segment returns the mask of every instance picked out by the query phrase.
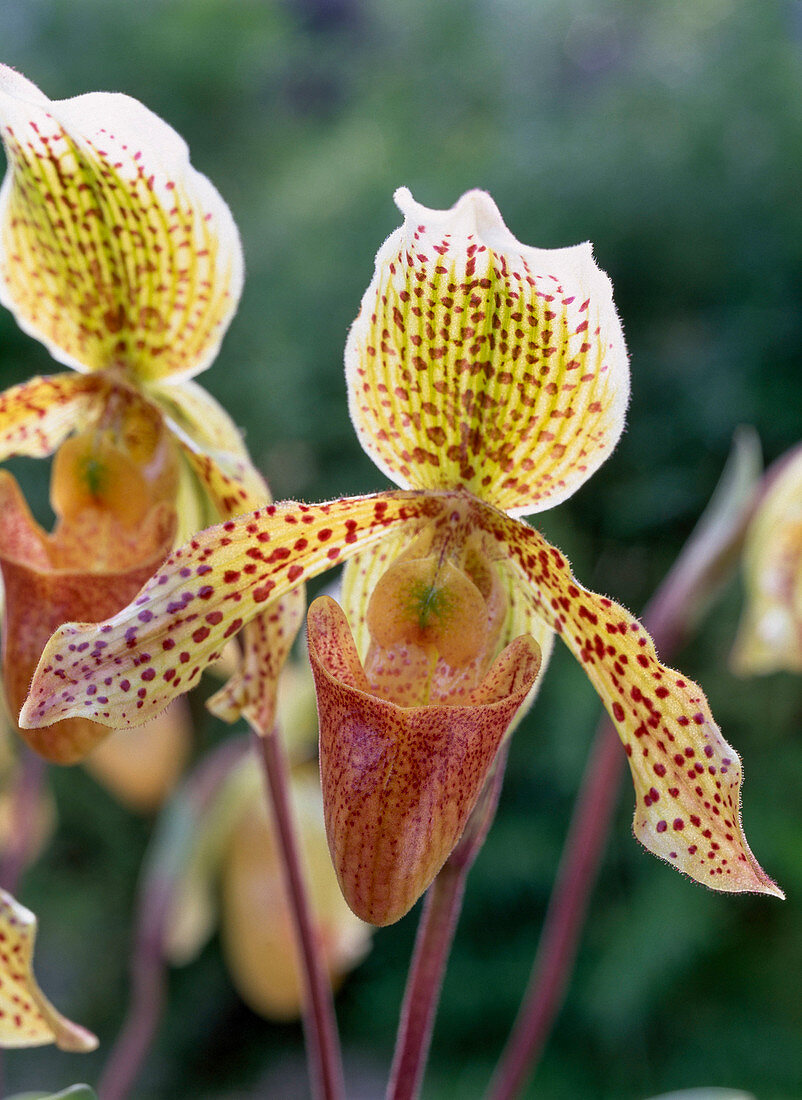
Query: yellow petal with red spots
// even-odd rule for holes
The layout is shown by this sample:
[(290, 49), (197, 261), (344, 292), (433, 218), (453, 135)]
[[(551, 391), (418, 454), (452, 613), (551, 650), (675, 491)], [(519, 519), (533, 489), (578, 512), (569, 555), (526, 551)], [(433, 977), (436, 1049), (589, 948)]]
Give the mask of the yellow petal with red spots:
[(557, 250), (534, 249), (518, 242), (505, 226), (489, 194), (469, 191), (450, 211), (432, 211), (416, 203), (405, 188), (395, 194), (406, 221), (379, 249), (374, 276), (348, 339), (345, 358), (351, 416), (364, 449), (388, 477), (405, 488), (464, 488), (515, 515), (548, 509), (571, 495), (611, 453), (622, 431), (629, 390), (628, 360), (608, 278), (595, 265), (589, 244)]
[(20, 904), (5, 890), (0, 889), (0, 1047), (29, 1047), (54, 1043), (63, 1050), (77, 1052), (93, 1051), (98, 1045), (97, 1038), (86, 1029), (72, 1022), (58, 1012), (41, 991), (33, 974), (32, 963), (37, 923), (34, 914)]
[(236, 453), (217, 451), (209, 453), (200, 450), (185, 437), (178, 436), (177, 440), (194, 474), (212, 505), (218, 519), (244, 514), (270, 502), (271, 496), (262, 476), (251, 463), (249, 458)]
[(0, 393), (0, 462), (13, 455), (36, 457), (46, 457), (53, 453), (71, 432), (82, 427), (100, 414), (110, 388), (106, 379), (98, 376), (80, 375), (71, 373), (34, 378)]
[(51, 103), (34, 85), (8, 67), (0, 65), (0, 130), (10, 165), (0, 195), (0, 301), (13, 312), (21, 328), (45, 344), (56, 359), (84, 372), (114, 367), (143, 380), (196, 375), (212, 361), (239, 299), (243, 274), (241, 244), (230, 211), (210, 182), (190, 166), (186, 144), (173, 129), (137, 101), (120, 94), (94, 93)]
[(540, 615), (562, 638), (582, 664), (616, 726), (627, 753), (636, 791), (634, 834), (648, 849), (700, 882), (716, 890), (784, 895), (753, 858), (742, 829), (740, 818), (741, 765), (738, 756), (721, 735), (701, 689), (690, 680), (658, 663), (653, 642), (641, 624), (615, 602), (587, 591), (576, 582), (563, 555), (526, 524), (476, 503), (476, 522), (491, 534), (535, 595)]
[(270, 502), (272, 498), (265, 479), (252, 463), (239, 430), (219, 403), (201, 387), (189, 379), (183, 382), (149, 387), (148, 392), (166, 414), (168, 424), (218, 518), (226, 519), (255, 509)]
[(239, 666), (224, 686), (207, 701), (207, 706), (212, 713), (231, 724), (243, 715), (255, 731), (261, 735), (269, 733), (275, 723), (279, 675), (303, 621), (306, 604), (304, 585), (288, 592), (244, 627), (242, 636), (243, 652)]
[(203, 532), (170, 556), (129, 606), (103, 624), (66, 624), (57, 631), (46, 646), (19, 721), (26, 727), (37, 727), (67, 716), (84, 716), (110, 726), (138, 725), (162, 710), (173, 697), (193, 688), (202, 670), (219, 658), (225, 642), (272, 603), (311, 577), (330, 568), (382, 538), (387, 531), (406, 523), (415, 528), (430, 520), (448, 521), (450, 496), (398, 491), (366, 497), (343, 499), (319, 505), (275, 504)]
[(746, 603), (732, 658), (735, 669), (742, 674), (756, 674), (784, 670), (802, 672), (802, 449), (798, 449), (780, 461), (782, 468), (769, 472), (767, 488), (751, 521), (744, 552)]

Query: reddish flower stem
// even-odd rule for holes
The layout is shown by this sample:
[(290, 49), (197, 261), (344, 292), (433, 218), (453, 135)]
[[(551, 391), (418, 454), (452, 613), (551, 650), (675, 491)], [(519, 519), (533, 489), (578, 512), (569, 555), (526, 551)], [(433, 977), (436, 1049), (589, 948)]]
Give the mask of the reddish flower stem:
[(314, 1095), (322, 1100), (339, 1100), (345, 1095), (341, 1055), (334, 1011), (331, 987), (321, 956), (319, 938), (313, 923), (293, 820), (290, 800), (288, 767), (285, 754), (277, 733), (273, 731), (265, 736), (253, 735), (256, 748), (264, 767), (271, 811), (279, 842), (285, 886), (293, 913), (293, 922), (298, 942), (304, 993), (304, 1027)]
[(589, 757), (544, 923), (530, 981), (514, 1028), (497, 1068), (488, 1094), (489, 1100), (509, 1100), (518, 1095), (533, 1069), (542, 1050), (562, 1001), (572, 970), (590, 895), (606, 844), (609, 826), (617, 800), (625, 759), (615, 728), (607, 719), (599, 725)]
[(141, 897), (130, 968), (131, 992), (127, 1016), (102, 1073), (98, 1088), (100, 1100), (122, 1100), (129, 1095), (147, 1055), (162, 1015), (166, 997), (166, 965), (163, 952), (164, 929), (173, 896), (173, 882), (159, 875), (153, 879)]
[(461, 839), (428, 891), (420, 921), (404, 998), (387, 1096), (388, 1100), (413, 1100), (418, 1096), (426, 1064), (444, 974), (460, 913), (468, 873), (481, 848), (496, 811), (506, 762), (506, 746), (500, 752), (494, 770), (483, 791)]
[[(573, 968), (589, 898), (597, 876), (624, 771), (625, 760), (614, 725), (606, 718), (600, 721), (585, 770), (543, 926), (530, 980), (515, 1024), (488, 1090), (487, 1100), (514, 1100), (534, 1071), (562, 1002)], [(694, 633), (717, 588), (726, 580), (739, 554), (755, 498), (747, 471), (749, 439), (736, 440), (735, 452), (715, 497), (641, 617), (664, 661), (670, 660)]]

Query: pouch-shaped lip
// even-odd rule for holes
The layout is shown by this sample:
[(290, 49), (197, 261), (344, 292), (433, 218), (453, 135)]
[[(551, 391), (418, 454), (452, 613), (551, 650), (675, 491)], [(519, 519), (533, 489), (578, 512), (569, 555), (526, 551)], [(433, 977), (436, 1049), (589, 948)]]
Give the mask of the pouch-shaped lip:
[(334, 865), (346, 900), (357, 915), (378, 926), (392, 923), (405, 914), (428, 887), (457, 842), (478, 797), (509, 724), (535, 680), (540, 664), (539, 646), (528, 636), (517, 637), (498, 657), (483, 680), (464, 703), (402, 707), (371, 694), (345, 615), (333, 600), (322, 596), (309, 607), (308, 630), (310, 658), (316, 684), (320, 730), (320, 760), (327, 835)]
[[(120, 570), (86, 571), (54, 566), (48, 550), (50, 537), (35, 522), (14, 478), (0, 471), (0, 531), (3, 535), (0, 560), (5, 592), (3, 619), (3, 673), (10, 709), (16, 718), (43, 648), (53, 630), (67, 619), (94, 619), (113, 614), (133, 598), (169, 550), (175, 529), (174, 509), (165, 504), (156, 504), (141, 530), (144, 541), (141, 560), (126, 562)], [(108, 735), (108, 728), (85, 718), (69, 718), (39, 729), (22, 731), (27, 741), (36, 751), (55, 763), (70, 764), (82, 759), (100, 739)]]

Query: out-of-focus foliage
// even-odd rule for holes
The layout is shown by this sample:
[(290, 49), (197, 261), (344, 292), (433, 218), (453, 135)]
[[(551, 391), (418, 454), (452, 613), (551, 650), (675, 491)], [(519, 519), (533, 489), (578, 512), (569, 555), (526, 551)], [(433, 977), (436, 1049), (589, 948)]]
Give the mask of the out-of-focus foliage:
[(28, 1092), (14, 1096), (9, 1098), (9, 1100), (97, 1100), (96, 1093), (89, 1086), (83, 1085), (76, 1085), (55, 1093), (33, 1092)]
[[(755, 423), (770, 461), (801, 438), (802, 270), (802, 8), (797, 0), (409, 0), (171, 0), (33, 0), (0, 6), (1, 54), (54, 98), (99, 89), (128, 91), (165, 118), (188, 140), (194, 162), (226, 197), (242, 233), (248, 269), (242, 305), (205, 384), (230, 409), (276, 496), (315, 499), (383, 487), (347, 422), (341, 353), (380, 243), (399, 222), (391, 191), (405, 183), (424, 204), (445, 208), (471, 185), (490, 189), (518, 239), (550, 247), (592, 239), (599, 264), (611, 274), (632, 358), (633, 394), (625, 437), (592, 486), (541, 521), (587, 583), (638, 611), (672, 560), (715, 485), (737, 423)], [(734, 584), (680, 664), (704, 686), (718, 721), (745, 761), (744, 822), (758, 858), (788, 893), (788, 902), (711, 895), (646, 855), (629, 835), (630, 793), (625, 791), (591, 912), (574, 983), (531, 1095), (544, 1100), (627, 1100), (706, 1085), (746, 1090), (765, 1100), (792, 1100), (802, 1094), (802, 911), (802, 680), (788, 674), (737, 681), (726, 667), (741, 600)], [(558, 650), (537, 705), (515, 735), (499, 816), (473, 872), (435, 1034), (425, 1100), (480, 1096), (521, 994), (599, 705), (571, 658)], [(41, 919), (36, 972), (62, 1008), (101, 1036), (101, 1051), (82, 1058), (80, 1077), (94, 1081), (124, 1012), (130, 905), (150, 822), (121, 807), (81, 769), (51, 772), (60, 824), (52, 842), (21, 883), (20, 897)], [(304, 1096), (300, 1029), (269, 1026), (239, 1004), (213, 940), (193, 966), (172, 973), (169, 1008), (137, 1097)], [(351, 1096), (380, 1096), (415, 926), (414, 915), (375, 936), (373, 951), (338, 996)], [(62, 1087), (77, 1075), (67, 1055), (45, 1048), (5, 1056), (7, 1090)], [(0, 387), (53, 369), (48, 355), (1, 314)], [(11, 463), (46, 522), (46, 470)], [(225, 735), (219, 724), (200, 718), (196, 752)]]

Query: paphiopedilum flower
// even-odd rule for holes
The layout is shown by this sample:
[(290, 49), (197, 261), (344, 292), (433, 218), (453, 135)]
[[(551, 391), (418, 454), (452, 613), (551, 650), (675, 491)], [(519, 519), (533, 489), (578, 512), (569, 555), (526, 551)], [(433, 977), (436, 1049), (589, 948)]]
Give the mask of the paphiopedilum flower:
[[(0, 65), (0, 130), (9, 165), (0, 193), (0, 302), (12, 311), (21, 328), (46, 345), (53, 357), (73, 370), (31, 380), (0, 393), (0, 461), (12, 455), (49, 456), (74, 432), (94, 431), (118, 445), (135, 435), (141, 422), (156, 419), (166, 430), (170, 466), (177, 467), (172, 493), (182, 541), (204, 523), (255, 508), (270, 499), (264, 480), (251, 462), (236, 426), (218, 403), (192, 379), (211, 364), (237, 305), (243, 281), (242, 249), (229, 208), (207, 178), (192, 168), (185, 142), (171, 127), (133, 98), (118, 94), (94, 93), (54, 102), (16, 71)], [(300, 597), (285, 612), (250, 628), (244, 667), (217, 698), (217, 711), (231, 719), (243, 708), (256, 724), (269, 725), (271, 705), (260, 674), (282, 653), (300, 618)]]
[(723, 738), (699, 686), (661, 664), (645, 628), (612, 600), (588, 591), (576, 581), (564, 556), (519, 516), (551, 507), (573, 494), (610, 454), (622, 431), (629, 384), (628, 360), (608, 278), (595, 266), (589, 245), (551, 251), (525, 247), (508, 231), (489, 195), (471, 191), (449, 211), (428, 211), (404, 189), (395, 195), (406, 221), (384, 244), (345, 351), (351, 417), (366, 451), (400, 489), (315, 505), (277, 503), (211, 529), (174, 553), (128, 608), (102, 625), (68, 624), (56, 634), (43, 655), (21, 720), (34, 725), (64, 714), (87, 714), (110, 724), (139, 722), (191, 685), (228, 638), (263, 607), (309, 577), (358, 554), (345, 579), (344, 612), (326, 597), (309, 608), (309, 647), (318, 690), (322, 778), (330, 849), (346, 897), (357, 913), (378, 924), (398, 919), (431, 881), (465, 825), (511, 720), (536, 681), (541, 656), (555, 632), (579, 659), (615, 723), (627, 753), (636, 789), (634, 831), (647, 848), (703, 883), (727, 891), (779, 892), (749, 852), (739, 820), (740, 761)]
[(745, 675), (785, 671), (802, 672), (802, 448), (797, 448), (784, 457), (766, 476), (765, 487), (748, 529), (743, 559), (746, 590), (746, 604), (736, 640), (732, 660), (737, 671)]

